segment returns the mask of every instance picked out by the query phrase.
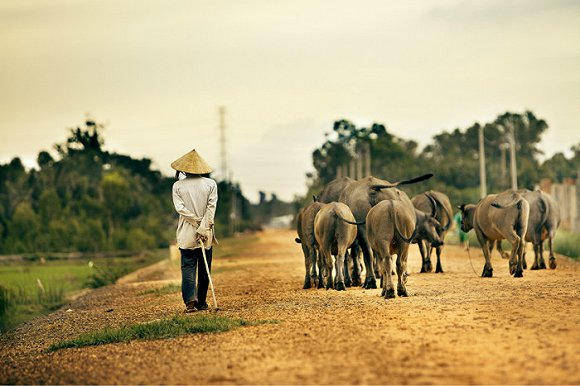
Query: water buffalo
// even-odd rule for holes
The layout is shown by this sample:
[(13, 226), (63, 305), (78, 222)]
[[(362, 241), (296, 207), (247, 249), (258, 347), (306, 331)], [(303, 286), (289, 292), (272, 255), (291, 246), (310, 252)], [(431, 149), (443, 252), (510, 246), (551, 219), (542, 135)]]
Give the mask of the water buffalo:
[[(396, 189), (397, 186), (419, 182), (432, 177), (432, 174), (428, 174), (408, 180), (392, 183), (388, 181), (376, 178), (371, 176), (354, 181), (347, 184), (342, 191), (340, 196), (339, 201), (345, 203), (351, 210), (356, 220), (359, 222), (365, 221), (367, 214), (372, 207), (381, 201), (387, 199), (398, 200), (412, 212), (414, 208), (408, 196), (402, 191)], [(364, 226), (358, 225), (357, 242), (363, 253), (366, 275), (363, 288), (376, 288), (376, 278), (374, 270), (374, 264), (372, 252), (367, 239), (366, 230)]]
[[(431, 190), (414, 196), (411, 201), (416, 208), (426, 213), (431, 213), (441, 225), (439, 236), (443, 241), (453, 222), (453, 213), (452, 206), (448, 197), (443, 193)], [(423, 239), (418, 239), (417, 242), (422, 258), (422, 264), (421, 273), (432, 271), (431, 256), (434, 246), (430, 243), (424, 243)], [(435, 273), (443, 273), (441, 261), (442, 245), (436, 247), (437, 260)]]
[[(354, 286), (360, 286), (362, 283), (360, 275), (361, 273), (361, 265), (359, 257), (359, 250), (358, 245), (355, 240), (350, 249), (350, 253), (347, 252), (345, 259), (344, 270), (345, 284), (347, 287)], [(344, 188), (355, 181), (354, 179), (347, 177), (341, 177), (333, 180), (324, 186), (324, 188), (315, 200), (324, 203), (337, 202)]]
[[(315, 217), (314, 226), (314, 232), (322, 262), (324, 263), (324, 275), (326, 279), (326, 289), (333, 288), (337, 290), (345, 290), (344, 275), (344, 261), (347, 250), (355, 240), (357, 231), (355, 219), (351, 211), (345, 204), (337, 202), (333, 202), (328, 204), (323, 204)], [(336, 280), (333, 284), (332, 272), (333, 266), (332, 255), (336, 256)]]
[(520, 192), (530, 205), (530, 213), (526, 235), (526, 241), (533, 242), (535, 258), (531, 269), (545, 269), (546, 265), (543, 256), (543, 243), (547, 238), (549, 249), (549, 265), (551, 269), (555, 269), (557, 265), (553, 250), (553, 241), (556, 231), (560, 224), (560, 210), (557, 202), (548, 194), (539, 190), (534, 191), (522, 190)]
[(461, 227), (464, 233), (474, 229), (479, 242), (482, 248), (486, 260), (481, 277), (493, 277), (493, 270), (490, 259), (491, 246), (498, 240), (506, 239), (512, 244), (512, 251), (509, 263), (510, 273), (517, 277), (523, 277), (523, 255), (525, 244), (525, 238), (529, 214), (529, 205), (522, 195), (515, 191), (509, 190), (501, 193), (488, 195), (475, 205), (471, 204), (467, 205), (463, 204), (459, 207), (462, 213), (462, 222)]
[(324, 186), (324, 187), (320, 194), (317, 196), (315, 201), (323, 202), (324, 203), (337, 202), (339, 199), (341, 194), (345, 187), (351, 183), (355, 182), (355, 180), (351, 178), (347, 177), (341, 177), (333, 180)]
[(317, 260), (317, 252), (316, 241), (314, 233), (314, 222), (317, 214), (324, 204), (317, 202), (313, 202), (299, 211), (297, 218), (297, 228), (298, 238), (295, 239), (296, 242), (301, 244), (304, 255), (306, 272), (303, 289), (311, 288), (312, 283), (319, 288), (323, 288), (321, 265), (319, 260), (318, 267), (318, 279), (316, 270)]
[(382, 274), (382, 295), (386, 299), (395, 297), (394, 285), (392, 278), (392, 254), (397, 254), (396, 267), (396, 272), (398, 279), (397, 292), (398, 296), (408, 296), (406, 285), (406, 269), (409, 244), (415, 234), (416, 216), (414, 208), (410, 208), (405, 201), (398, 199), (392, 200), (387, 198), (369, 209), (366, 219), (366, 236), (368, 244), (376, 257)]

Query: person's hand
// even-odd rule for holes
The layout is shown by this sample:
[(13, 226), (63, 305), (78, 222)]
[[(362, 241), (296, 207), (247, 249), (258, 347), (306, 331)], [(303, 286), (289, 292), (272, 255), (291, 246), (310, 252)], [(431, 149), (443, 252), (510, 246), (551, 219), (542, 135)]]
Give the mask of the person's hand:
[(199, 244), (200, 240), (205, 246), (208, 239), (208, 237), (207, 235), (202, 233), (198, 230), (196, 233), (195, 238), (196, 236), (196, 243)]

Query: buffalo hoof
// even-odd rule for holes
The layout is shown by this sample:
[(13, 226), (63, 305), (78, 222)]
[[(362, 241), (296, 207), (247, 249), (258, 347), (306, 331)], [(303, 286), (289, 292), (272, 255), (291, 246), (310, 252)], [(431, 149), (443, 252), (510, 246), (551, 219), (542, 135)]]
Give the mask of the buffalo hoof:
[(420, 272), (423, 273), (432, 272), (432, 264), (430, 259), (428, 259), (424, 261)]
[(493, 277), (493, 268), (488, 268), (484, 267), (481, 277)]
[(357, 286), (361, 286), (362, 284), (362, 282), (359, 276), (356, 275), (352, 277), (351, 282), (352, 280), (352, 285), (353, 287)]
[(317, 289), (321, 289), (324, 288), (324, 283), (322, 279), (320, 278), (319, 277), (317, 284)]
[(328, 281), (325, 288), (326, 288), (326, 290), (332, 289), (334, 288), (334, 284), (333, 284), (332, 280), (328, 280)]
[(382, 297), (384, 297), (386, 293), (386, 289), (384, 288), (383, 287), (380, 295)]
[(539, 263), (539, 269), (546, 269), (546, 267), (545, 260), (542, 258)]
[(527, 269), (527, 263), (525, 258), (524, 257), (522, 263), (523, 269)]
[(385, 290), (384, 298), (386, 299), (395, 298), (395, 292), (394, 288), (390, 288)]
[(352, 282), (350, 278), (345, 278), (345, 282), (344, 283), (346, 287), (352, 287)]
[(409, 296), (406, 288), (398, 288), (397, 291), (397, 295), (401, 297), (407, 297)]
[(377, 287), (375, 278), (370, 277), (365, 279), (365, 284), (364, 282), (363, 288), (368, 289), (376, 289)]
[(335, 290), (340, 291), (346, 291), (345, 283), (341, 281), (340, 281), (335, 284)]
[(540, 269), (539, 265), (535, 262), (534, 263), (531, 267), (530, 270), (538, 270)]
[(312, 286), (311, 282), (310, 277), (307, 277), (304, 282), (303, 289), (308, 289), (312, 287)]
[(442, 273), (444, 272), (441, 265), (439, 263), (436, 267), (435, 273)]
[(556, 269), (557, 265), (555, 257), (550, 257), (549, 261), (549, 265), (550, 269)]
[(517, 268), (514, 274), (514, 277), (523, 277), (523, 270), (518, 268), (518, 270)]

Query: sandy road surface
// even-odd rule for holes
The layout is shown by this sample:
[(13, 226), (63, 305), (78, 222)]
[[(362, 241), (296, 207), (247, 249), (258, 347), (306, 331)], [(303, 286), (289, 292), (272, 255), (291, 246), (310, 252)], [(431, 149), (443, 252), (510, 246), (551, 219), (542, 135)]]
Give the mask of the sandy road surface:
[[(217, 258), (215, 280), (223, 314), (251, 319), (278, 319), (281, 323), (239, 328), (222, 334), (194, 335), (169, 340), (141, 341), (46, 353), (42, 351), (53, 342), (110, 325), (149, 320), (171, 315), (182, 308), (179, 293), (159, 296), (141, 294), (144, 289), (163, 286), (163, 280), (178, 278), (176, 266), (162, 263), (116, 285), (95, 291), (72, 302), (70, 313), (63, 310), (28, 323), (0, 341), (0, 382), (51, 383), (496, 383), (580, 383), (580, 309), (579, 264), (561, 257), (556, 271), (526, 271), (522, 280), (508, 276), (507, 261), (494, 258), (494, 278), (484, 279), (475, 276), (463, 250), (448, 245), (444, 261), (445, 274), (419, 274), (419, 256), (414, 246), (410, 258), (408, 287), (411, 297), (384, 301), (375, 290), (350, 289), (345, 292), (318, 290), (302, 290), (303, 262), (299, 247), (293, 243), (294, 233), (289, 231), (273, 231), (259, 235), (259, 239), (236, 256)], [(472, 255), (478, 274), (483, 262), (480, 250), (473, 250)]]

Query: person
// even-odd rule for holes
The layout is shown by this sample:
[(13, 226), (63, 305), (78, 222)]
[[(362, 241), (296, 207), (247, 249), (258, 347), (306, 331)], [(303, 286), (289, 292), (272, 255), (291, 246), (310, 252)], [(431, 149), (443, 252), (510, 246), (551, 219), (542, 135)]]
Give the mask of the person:
[(458, 239), (461, 247), (464, 247), (468, 237), (467, 233), (466, 233), (461, 230), (461, 226), (462, 218), (461, 212), (457, 212), (454, 217), (454, 222), (455, 220), (458, 235)]
[[(208, 309), (206, 299), (209, 281), (202, 254), (202, 244), (205, 249), (208, 267), (211, 271), (213, 245), (217, 243), (214, 233), (214, 220), (218, 197), (216, 182), (210, 178), (210, 174), (213, 170), (194, 149), (172, 163), (171, 167), (176, 170), (176, 181), (173, 185), (172, 194), (174, 206), (179, 216), (176, 234), (177, 244), (181, 253), (182, 297), (186, 307), (185, 312), (188, 313)], [(196, 288), (196, 272), (198, 281)]]

